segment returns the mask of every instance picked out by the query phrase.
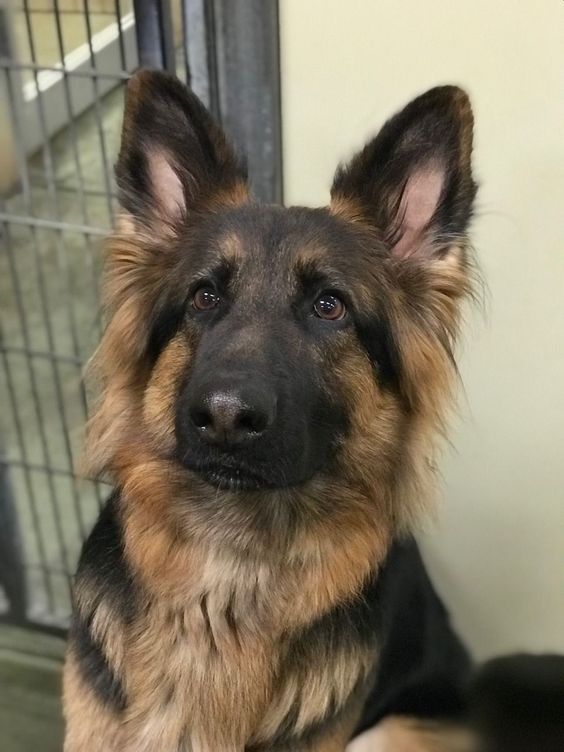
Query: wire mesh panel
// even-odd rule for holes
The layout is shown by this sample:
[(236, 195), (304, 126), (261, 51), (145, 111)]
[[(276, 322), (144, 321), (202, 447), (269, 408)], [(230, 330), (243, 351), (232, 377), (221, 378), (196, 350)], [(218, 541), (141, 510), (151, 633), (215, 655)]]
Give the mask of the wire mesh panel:
[(2, 515), (6, 520), (0, 581), (7, 601), (4, 605), (14, 619), (50, 626), (64, 626), (70, 610), (70, 580), (81, 544), (96, 515), (105, 493), (99, 484), (76, 478), (82, 428), (89, 408), (81, 371), (100, 334), (98, 291), (101, 239), (113, 219), (114, 195), (111, 161), (116, 150), (121, 110), (121, 85), (137, 62), (128, 28), (133, 18), (131, 5), (121, 0), (21, 0), (3, 20), (6, 32), (1, 66), (3, 97), (9, 117), (5, 130), (3, 156), (9, 161), (9, 176), (2, 184), (0, 276), (2, 310), (0, 387), (4, 409), (1, 416)]
[[(249, 151), (251, 172), (258, 193), (271, 201), (281, 198), (278, 57), (275, 2), (182, 0), (173, 3), (150, 0), (16, 0), (8, 12), (0, 6), (0, 294), (2, 310), (0, 344), (0, 617), (44, 628), (65, 628), (70, 610), (70, 585), (81, 543), (93, 523), (107, 491), (102, 484), (78, 477), (77, 470), (89, 399), (82, 380), (84, 366), (99, 338), (102, 326), (99, 314), (100, 249), (116, 209), (112, 166), (118, 149), (125, 81), (140, 63), (177, 71), (225, 122), (239, 145)], [(241, 90), (241, 107), (233, 103), (233, 86)], [(233, 65), (246, 54), (245, 71)]]

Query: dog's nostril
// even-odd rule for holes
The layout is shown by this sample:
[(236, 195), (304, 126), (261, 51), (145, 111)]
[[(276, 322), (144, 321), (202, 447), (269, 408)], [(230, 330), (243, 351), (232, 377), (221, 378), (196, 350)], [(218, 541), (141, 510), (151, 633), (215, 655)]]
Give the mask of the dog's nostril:
[(266, 429), (268, 420), (266, 415), (256, 411), (248, 410), (244, 410), (237, 416), (235, 425), (240, 431), (252, 433), (261, 433)]
[(195, 426), (200, 429), (204, 429), (208, 428), (212, 425), (213, 421), (211, 414), (207, 410), (201, 409), (197, 410), (191, 410), (191, 419)]

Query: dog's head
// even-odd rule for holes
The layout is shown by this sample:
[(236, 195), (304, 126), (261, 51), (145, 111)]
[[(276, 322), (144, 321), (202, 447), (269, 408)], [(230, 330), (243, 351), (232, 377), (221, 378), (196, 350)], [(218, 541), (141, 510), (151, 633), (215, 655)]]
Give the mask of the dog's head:
[(327, 209), (285, 208), (255, 203), (250, 196), (245, 167), (198, 99), (176, 80), (162, 73), (142, 72), (129, 83), (117, 175), (122, 213), (108, 249), (106, 296), (109, 323), (97, 358), (105, 388), (89, 432), (93, 467), (109, 471), (120, 484), (125, 469), (150, 458), (165, 462), (178, 479), (212, 499), (264, 497), (296, 498), (296, 490), (324, 500), (316, 515), (343, 489), (374, 499), (399, 519), (405, 516), (410, 487), (421, 480), (432, 435), (439, 429), (453, 371), (452, 345), (458, 322), (460, 300), (471, 288), (465, 236), (476, 188), (471, 176), (472, 114), (466, 94), (456, 87), (439, 87), (420, 96), (389, 121), (350, 163), (337, 169)]

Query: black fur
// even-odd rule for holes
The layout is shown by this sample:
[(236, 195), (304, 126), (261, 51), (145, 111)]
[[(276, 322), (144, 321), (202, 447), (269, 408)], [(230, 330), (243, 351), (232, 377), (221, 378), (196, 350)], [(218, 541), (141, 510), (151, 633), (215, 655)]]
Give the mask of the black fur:
[[(206, 527), (222, 531), (208, 545), (235, 543), (240, 555), (252, 554), (253, 547), (290, 541), (292, 532), (324, 517), (343, 527), (343, 545), (347, 545), (347, 521), (334, 515), (336, 504), (365, 515), (367, 526), (378, 506), (376, 497), (393, 498), (392, 482), (382, 482), (381, 493), (365, 481), (375, 463), (392, 470), (402, 449), (401, 432), (405, 422), (400, 398), (409, 368), (401, 323), (435, 327), (436, 337), (448, 347), (449, 315), (432, 321), (433, 278), (424, 267), (427, 245), (417, 242), (398, 269), (394, 246), (405, 232), (412, 246), (432, 228), (433, 250), (466, 231), (475, 190), (470, 167), (472, 116), (465, 94), (449, 86), (426, 93), (402, 111), (334, 179), (332, 208), (316, 209), (261, 206), (247, 199), (245, 168), (198, 99), (170, 76), (142, 71), (130, 83), (117, 176), (121, 207), (138, 233), (140, 266), (133, 275), (134, 252), (117, 253), (113, 275), (124, 274), (138, 297), (142, 331), (134, 361), (141, 382), (153, 365), (166, 366), (164, 348), (175, 334), (181, 358), (172, 357), (173, 394), (156, 394), (156, 416), (146, 418), (138, 392), (129, 396), (148, 423), (164, 418), (175, 431), (167, 448), (183, 482), (194, 486), (194, 498), (161, 490), (171, 507), (168, 533), (182, 541), (184, 517), (208, 516)], [(385, 561), (356, 597), (349, 590), (340, 604), (297, 634), (283, 635), (281, 676), (297, 674), (309, 665), (323, 667), (342, 646), (362, 648), (362, 661), (374, 662), (374, 672), (338, 708), (335, 694), (326, 715), (294, 739), (298, 700), (276, 733), (261, 749), (291, 748), (327, 731), (371, 688), (358, 732), (389, 715), (407, 714), (429, 719), (460, 716), (470, 664), (467, 654), (452, 631), (446, 613), (427, 576), (414, 540), (395, 541)], [(75, 616), (70, 639), (84, 678), (104, 702), (119, 711), (126, 706), (126, 696), (91, 628), (98, 598), (126, 626), (134, 626), (145, 598), (125, 560), (118, 494), (110, 499), (83, 551), (78, 574)], [(419, 167), (431, 166), (431, 192), (436, 169), (442, 189), (428, 227), (402, 227), (402, 200), (413, 174), (420, 185)], [(333, 320), (320, 314), (317, 302), (328, 293), (343, 301), (342, 315)], [(298, 487), (317, 476), (321, 490), (287, 493), (236, 493), (260, 489)], [(395, 425), (383, 424), (388, 444), (367, 425), (376, 426), (380, 404)], [(370, 551), (358, 566), (375, 567), (379, 535), (375, 525)], [(116, 484), (128, 484), (128, 457), (111, 469)], [(203, 595), (199, 605), (215, 652), (210, 604)], [(364, 441), (345, 446), (355, 420), (364, 427)], [(146, 429), (131, 409), (131, 426), (123, 441)], [(213, 298), (212, 306), (198, 304), (197, 292), (202, 285)], [(359, 471), (355, 477), (354, 460), (346, 450), (358, 453)], [(394, 525), (382, 512), (383, 529)], [(146, 532), (155, 524), (147, 513)], [(128, 491), (128, 503), (135, 504), (134, 491)], [(453, 300), (466, 292), (456, 287)], [(353, 464), (348, 475), (341, 462)], [(119, 320), (121, 300), (114, 302)], [(233, 494), (214, 493), (227, 487)], [(378, 389), (387, 391), (380, 403)]]
[(455, 86), (435, 87), (413, 100), (403, 110), (386, 122), (376, 137), (366, 145), (352, 161), (338, 170), (333, 181), (332, 195), (354, 197), (364, 208), (366, 217), (371, 219), (388, 245), (393, 246), (399, 239), (401, 217), (397, 216), (403, 192), (410, 176), (417, 167), (435, 164), (445, 171), (445, 180), (439, 203), (432, 219), (431, 225), (439, 245), (448, 245), (449, 238), (457, 237), (465, 232), (469, 222), (477, 189), (470, 168), (472, 128), (472, 117), (466, 97)]
[(162, 351), (178, 331), (185, 315), (185, 308), (186, 304), (185, 300), (165, 299), (156, 307), (152, 313), (147, 349), (147, 356), (150, 364), (154, 364)]
[(375, 368), (378, 381), (383, 388), (393, 389), (396, 393), (401, 394), (400, 385), (401, 364), (398, 349), (391, 326), (383, 311), (380, 315), (367, 316), (363, 315), (358, 316), (356, 325), (359, 338), (372, 362)]
[[(114, 493), (107, 502), (83, 547), (79, 562), (74, 589), (78, 596), (74, 609), (69, 635), (69, 646), (74, 650), (83, 679), (91, 687), (102, 702), (118, 712), (126, 707), (126, 695), (119, 678), (115, 676), (109, 665), (103, 650), (91, 633), (91, 619), (97, 605), (103, 599), (114, 615), (115, 620), (130, 623), (135, 617), (139, 600), (139, 586), (134, 580), (124, 557), (122, 532), (119, 517), (119, 493)], [(94, 595), (94, 601), (82, 602), (79, 597), (83, 588)]]
[(469, 655), (451, 626), (448, 614), (428, 577), (417, 545), (413, 539), (395, 542), (376, 581), (373, 606), (380, 611), (380, 631), (378, 672), (371, 694), (366, 703), (364, 715), (359, 725), (359, 731), (369, 728), (388, 715), (405, 715), (423, 718), (461, 718), (466, 706), (466, 690), (471, 671), (471, 663)]
[[(139, 585), (134, 579), (124, 556), (123, 543), (123, 536), (120, 519), (119, 502), (119, 492), (114, 492), (103, 509), (90, 535), (83, 546), (76, 576), (77, 583), (84, 582), (92, 586), (93, 590), (107, 594), (118, 615), (127, 624), (134, 618), (139, 602)], [(81, 612), (81, 603), (75, 605)]]
[(119, 678), (114, 675), (101, 647), (92, 637), (89, 623), (74, 615), (69, 633), (69, 644), (73, 648), (82, 678), (102, 703), (117, 712), (123, 711), (127, 705), (125, 691)]
[[(227, 187), (247, 178), (245, 161), (234, 157), (221, 130), (215, 123), (198, 98), (176, 79), (146, 71), (136, 75), (135, 84), (128, 87), (126, 109), (132, 116), (124, 121), (122, 144), (116, 170), (120, 204), (141, 223), (150, 224), (155, 204), (149, 170), (147, 144), (160, 146), (167, 155), (175, 159), (174, 168), (181, 181), (187, 206), (194, 207), (206, 198), (219, 181)], [(142, 90), (142, 96), (135, 95)]]

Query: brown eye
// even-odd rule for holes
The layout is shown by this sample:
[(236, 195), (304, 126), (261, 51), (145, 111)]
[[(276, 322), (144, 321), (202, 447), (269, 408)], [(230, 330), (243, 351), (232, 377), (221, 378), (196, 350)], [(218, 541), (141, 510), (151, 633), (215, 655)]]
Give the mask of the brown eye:
[(314, 304), (313, 309), (316, 316), (322, 319), (330, 321), (335, 321), (342, 320), (346, 313), (346, 307), (342, 300), (332, 293), (325, 293), (318, 297)]
[(195, 309), (201, 311), (209, 311), (217, 307), (220, 301), (219, 297), (212, 287), (207, 286), (203, 286), (197, 289), (193, 297), (192, 304)]

